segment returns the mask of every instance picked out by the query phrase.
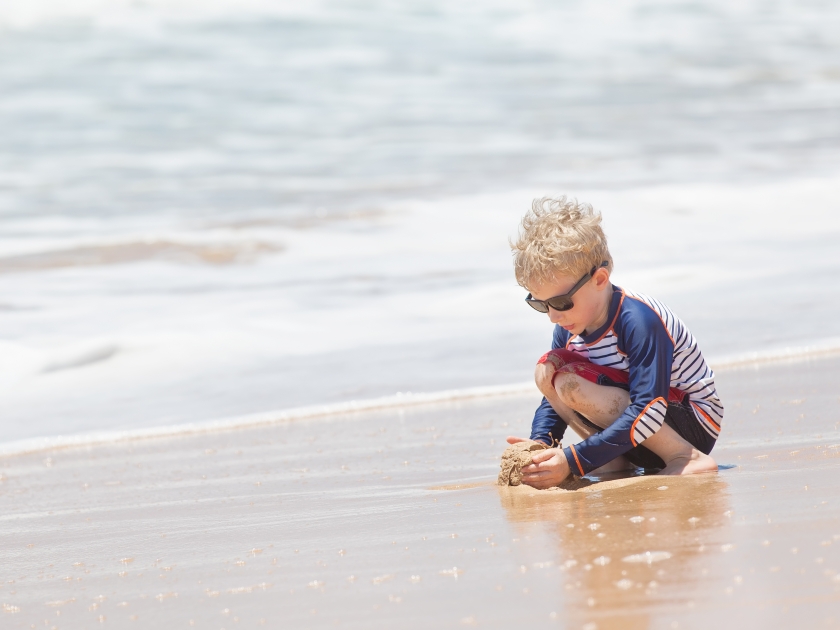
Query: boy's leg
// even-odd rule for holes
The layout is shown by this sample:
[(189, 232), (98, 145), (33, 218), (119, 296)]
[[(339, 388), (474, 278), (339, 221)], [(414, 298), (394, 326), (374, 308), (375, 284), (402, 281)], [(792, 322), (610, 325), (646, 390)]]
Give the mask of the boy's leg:
[(718, 467), (714, 459), (693, 446), (666, 423), (653, 435), (644, 441), (644, 446), (662, 458), (667, 466), (657, 474), (670, 475), (682, 475), (717, 471)]
[[(595, 431), (582, 422), (575, 412), (581, 413), (593, 423), (602, 428), (610, 426), (624, 411), (630, 403), (629, 393), (620, 388), (596, 384), (575, 373), (579, 369), (587, 369), (580, 363), (566, 365), (557, 370), (552, 387), (545, 386), (541, 387), (548, 401), (561, 417), (580, 435), (587, 437)], [(645, 441), (644, 446), (662, 459), (666, 466), (659, 474), (689, 474), (718, 470), (714, 459), (701, 452), (677, 433), (672, 427), (664, 424), (656, 433)]]
[[(603, 429), (620, 416), (623, 411), (629, 404), (629, 394), (620, 388), (596, 385), (580, 378), (586, 384), (599, 389), (595, 392), (589, 391), (590, 399), (587, 404), (577, 406), (588, 408), (588, 412), (570, 407), (558, 393), (554, 386), (546, 383), (537, 383), (551, 406), (572, 429), (581, 437), (586, 438), (596, 433), (597, 429), (583, 422), (576, 411), (581, 413)], [(633, 469), (636, 467), (624, 457), (620, 456), (611, 462), (597, 469), (592, 473), (609, 473)], [(559, 374), (555, 382), (560, 378)]]

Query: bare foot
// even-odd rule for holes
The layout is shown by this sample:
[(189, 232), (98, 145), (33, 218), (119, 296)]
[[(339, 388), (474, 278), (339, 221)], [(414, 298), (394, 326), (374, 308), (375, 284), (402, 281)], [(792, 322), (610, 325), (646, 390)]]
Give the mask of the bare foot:
[(684, 475), (708, 472), (716, 472), (718, 469), (716, 462), (712, 457), (701, 452), (693, 448), (690, 456), (679, 456), (668, 462), (665, 468), (657, 474), (662, 475)]

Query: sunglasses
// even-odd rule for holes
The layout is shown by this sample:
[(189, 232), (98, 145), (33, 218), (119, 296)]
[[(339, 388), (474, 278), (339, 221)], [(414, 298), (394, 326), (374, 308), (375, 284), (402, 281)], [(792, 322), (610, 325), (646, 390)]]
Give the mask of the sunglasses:
[(530, 292), (525, 300), (532, 308), (541, 313), (549, 313), (549, 307), (557, 311), (566, 311), (571, 309), (574, 305), (572, 297), (576, 292), (590, 280), (598, 268), (607, 267), (610, 262), (604, 261), (599, 265), (594, 267), (577, 282), (569, 292), (544, 300), (540, 300), (534, 299)]

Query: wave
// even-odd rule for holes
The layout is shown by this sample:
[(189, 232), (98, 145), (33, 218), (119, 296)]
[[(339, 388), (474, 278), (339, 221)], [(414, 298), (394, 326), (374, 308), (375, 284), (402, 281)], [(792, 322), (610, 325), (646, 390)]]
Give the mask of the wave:
[[(357, 413), (461, 401), (471, 399), (509, 396), (538, 395), (535, 384), (524, 383), (456, 389), (425, 393), (401, 392), (391, 396), (271, 411), (200, 422), (133, 430), (52, 436), (22, 440), (0, 444), (0, 456), (11, 456), (78, 447), (92, 447), (131, 441), (212, 433), (260, 427)], [(789, 348), (743, 354), (708, 361), (716, 372), (758, 366), (764, 363), (807, 360), (840, 354), (840, 339), (833, 339), (818, 345)]]
[(167, 240), (151, 240), (102, 245), (82, 246), (51, 251), (0, 257), (0, 273), (9, 273), (31, 271), (42, 271), (70, 267), (86, 267), (133, 263), (154, 260), (164, 260), (168, 262), (191, 263), (201, 263), (215, 265), (223, 265), (241, 262), (250, 262), (258, 256), (267, 253), (273, 253), (283, 250), (279, 245), (263, 242), (224, 243), (198, 244), (180, 243)]

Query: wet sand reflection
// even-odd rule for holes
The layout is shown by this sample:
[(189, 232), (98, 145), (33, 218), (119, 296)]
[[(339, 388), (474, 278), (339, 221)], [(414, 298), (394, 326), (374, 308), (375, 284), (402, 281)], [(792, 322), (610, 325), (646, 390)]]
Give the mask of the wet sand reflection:
[(729, 536), (730, 520), (727, 516), (730, 506), (728, 483), (718, 474), (685, 477), (639, 477), (589, 486), (575, 492), (537, 491), (523, 486), (499, 489), (500, 501), (511, 524), (522, 536), (535, 523), (542, 524), (555, 545), (546, 551), (546, 559), (556, 564), (564, 592), (557, 597), (566, 601), (564, 617), (578, 627), (605, 628), (646, 628), (650, 626), (654, 609), (659, 617), (663, 608), (685, 611), (701, 603), (697, 597), (713, 597), (709, 583), (716, 572), (708, 564), (711, 557), (705, 549), (724, 544)]

